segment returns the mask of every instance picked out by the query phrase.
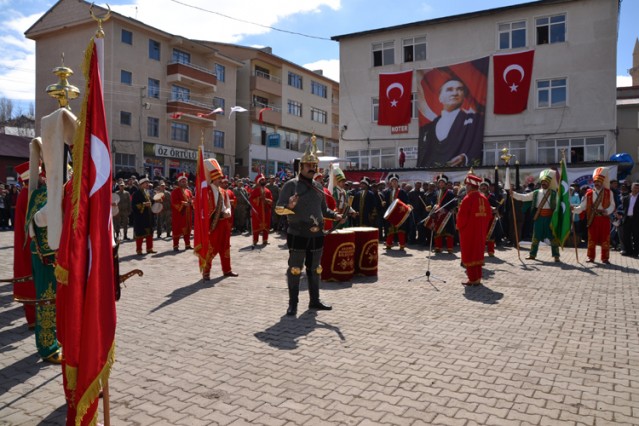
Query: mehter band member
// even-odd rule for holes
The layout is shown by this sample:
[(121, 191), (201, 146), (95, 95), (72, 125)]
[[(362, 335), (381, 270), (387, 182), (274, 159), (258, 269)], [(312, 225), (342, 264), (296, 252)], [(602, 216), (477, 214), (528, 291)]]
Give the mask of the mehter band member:
[(327, 207), (325, 194), (322, 186), (313, 180), (318, 167), (317, 147), (314, 135), (310, 144), (300, 162), (300, 170), (297, 177), (288, 181), (282, 188), (276, 207), (277, 214), (288, 215), (287, 244), (289, 251), (289, 256), (287, 274), (287, 280), (289, 295), (289, 304), (286, 315), (293, 316), (297, 314), (300, 280), (303, 266), (305, 266), (308, 283), (308, 289), (310, 298), (309, 309), (322, 310), (332, 310), (331, 306), (321, 302), (319, 295), (319, 289), (321, 270), (321, 259), (324, 241), (323, 227), (324, 217), (339, 221), (343, 217)]

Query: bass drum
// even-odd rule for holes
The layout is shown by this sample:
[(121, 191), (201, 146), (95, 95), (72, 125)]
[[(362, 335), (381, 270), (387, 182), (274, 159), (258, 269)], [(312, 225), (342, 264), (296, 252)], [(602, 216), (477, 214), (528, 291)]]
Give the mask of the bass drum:
[(153, 203), (151, 209), (151, 211), (155, 214), (159, 214), (163, 209), (163, 205), (160, 203)]
[(116, 217), (119, 213), (119, 209), (118, 204), (120, 200), (120, 198), (119, 194), (115, 193), (113, 193), (112, 196), (111, 209), (112, 207), (112, 216)]

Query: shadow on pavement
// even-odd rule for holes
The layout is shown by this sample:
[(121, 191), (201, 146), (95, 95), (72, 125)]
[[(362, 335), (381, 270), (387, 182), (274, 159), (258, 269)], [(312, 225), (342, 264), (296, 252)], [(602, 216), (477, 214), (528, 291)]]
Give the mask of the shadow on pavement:
[(482, 284), (478, 286), (469, 286), (465, 287), (464, 297), (471, 301), (480, 302), (486, 304), (497, 304), (499, 300), (503, 299), (504, 293), (496, 292), (487, 287)]
[(151, 314), (161, 309), (174, 303), (178, 302), (183, 299), (196, 293), (201, 290), (211, 288), (221, 281), (227, 277), (223, 276), (219, 276), (208, 281), (199, 280), (192, 284), (185, 287), (178, 288), (173, 291), (170, 295), (166, 296), (168, 299), (158, 306), (150, 311)]
[(325, 322), (317, 320), (317, 311), (308, 310), (297, 318), (291, 317), (285, 315), (281, 317), (280, 321), (262, 332), (255, 333), (254, 336), (259, 340), (271, 346), (281, 350), (292, 350), (298, 347), (297, 340), (301, 337), (309, 334), (316, 329), (323, 328), (335, 332), (342, 342), (346, 340), (339, 327), (333, 326)]
[(59, 407), (45, 418), (38, 424), (39, 426), (54, 425), (60, 425), (65, 423), (66, 417), (67, 407), (65, 403)]
[[(61, 367), (41, 361), (40, 357), (37, 353), (34, 341), (33, 346), (33, 353), (30, 355), (12, 364), (0, 369), (0, 377), (10, 377), (11, 379), (0, 381), (0, 395), (2, 395), (16, 385), (24, 383), (32, 377), (37, 375), (41, 369), (46, 368), (50, 366), (58, 369)], [(28, 393), (12, 401), (4, 403), (0, 406), (0, 413), (4, 408), (8, 407), (19, 399), (25, 398), (29, 394), (40, 387), (44, 386), (48, 382), (61, 375), (59, 372), (55, 377), (48, 380), (29, 391)]]

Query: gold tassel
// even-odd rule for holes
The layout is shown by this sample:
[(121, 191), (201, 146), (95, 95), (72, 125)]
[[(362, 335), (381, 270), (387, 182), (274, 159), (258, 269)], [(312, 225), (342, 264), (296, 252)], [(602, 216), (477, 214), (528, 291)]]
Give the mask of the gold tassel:
[(115, 360), (115, 341), (114, 341), (109, 351), (106, 362), (102, 370), (93, 381), (80, 398), (77, 404), (75, 424), (81, 426), (82, 420), (86, 414), (92, 402), (96, 400), (105, 383), (108, 381), (110, 374), (111, 368)]
[(55, 268), (55, 275), (56, 279), (59, 284), (64, 284), (64, 285), (68, 284), (68, 277), (69, 271), (58, 264)]

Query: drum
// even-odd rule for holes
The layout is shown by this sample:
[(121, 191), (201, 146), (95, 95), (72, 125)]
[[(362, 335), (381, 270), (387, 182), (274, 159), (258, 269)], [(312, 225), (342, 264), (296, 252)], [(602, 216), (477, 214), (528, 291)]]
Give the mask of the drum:
[(388, 221), (392, 225), (396, 227), (400, 227), (404, 223), (408, 217), (412, 209), (412, 206), (406, 204), (399, 199), (395, 199), (391, 204), (384, 215), (384, 219)]
[(438, 211), (429, 215), (424, 222), (424, 226), (437, 234), (441, 233), (449, 220), (452, 214), (452, 213), (444, 209)]
[(324, 246), (322, 254), (321, 263), (322, 268), (321, 279), (327, 281), (337, 281), (341, 282), (350, 281), (354, 274), (355, 263), (354, 259), (355, 251), (355, 232), (347, 229), (335, 231), (327, 234), (324, 239)]
[(118, 215), (119, 213), (119, 209), (118, 204), (120, 200), (120, 198), (119, 194), (113, 192), (112, 197), (111, 207), (112, 209), (112, 216), (114, 217)]
[(162, 202), (164, 197), (164, 194), (162, 193), (156, 193), (153, 197), (153, 201), (156, 202)]
[(152, 204), (151, 211), (155, 214), (159, 214), (163, 209), (163, 205), (160, 203), (157, 202)]
[(373, 276), (377, 276), (378, 266), (378, 256), (379, 232), (377, 228), (369, 227), (355, 227), (347, 229), (355, 233), (355, 275)]

